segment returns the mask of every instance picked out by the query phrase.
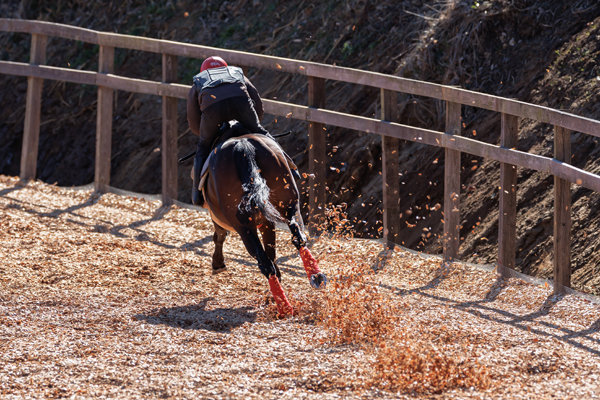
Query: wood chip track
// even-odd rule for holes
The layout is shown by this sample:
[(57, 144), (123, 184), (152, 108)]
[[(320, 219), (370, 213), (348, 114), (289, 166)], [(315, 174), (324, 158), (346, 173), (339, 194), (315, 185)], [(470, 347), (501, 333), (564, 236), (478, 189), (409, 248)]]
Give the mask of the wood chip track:
[[(326, 311), (326, 294), (311, 290), (288, 232), (278, 232), (278, 264), (283, 272), (283, 286), (298, 310), (298, 316), (277, 321), (266, 281), (235, 235), (230, 235), (225, 244), (226, 272), (211, 276), (212, 224), (207, 214), (176, 207), (160, 208), (160, 203), (131, 197), (64, 189), (38, 182), (21, 185), (16, 177), (0, 177), (0, 398), (415, 398), (414, 392), (392, 392), (372, 378), (376, 355), (363, 344), (336, 345), (317, 313)], [(426, 331), (428, 341), (441, 350), (461, 343), (477, 356), (479, 363), (489, 369), (492, 383), (488, 389), (463, 387), (421, 396), (429, 398), (598, 398), (600, 369), (600, 306), (573, 296), (551, 296), (551, 288), (527, 284), (520, 280), (500, 281), (495, 274), (457, 263), (442, 267), (439, 259), (397, 250), (370, 282), (392, 304), (402, 304), (398, 327), (405, 317), (409, 327)], [(312, 252), (320, 261), (321, 269), (335, 280), (336, 271), (357, 264), (371, 266), (381, 263), (382, 245), (368, 240), (320, 239), (313, 244)]]

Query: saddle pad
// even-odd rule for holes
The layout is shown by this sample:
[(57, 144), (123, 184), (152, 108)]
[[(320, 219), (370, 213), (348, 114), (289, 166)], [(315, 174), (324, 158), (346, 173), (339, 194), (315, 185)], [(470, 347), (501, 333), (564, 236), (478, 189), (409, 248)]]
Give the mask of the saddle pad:
[(206, 182), (208, 175), (209, 163), (214, 152), (211, 151), (204, 164), (201, 171), (201, 176), (198, 188), (200, 190), (202, 190)]

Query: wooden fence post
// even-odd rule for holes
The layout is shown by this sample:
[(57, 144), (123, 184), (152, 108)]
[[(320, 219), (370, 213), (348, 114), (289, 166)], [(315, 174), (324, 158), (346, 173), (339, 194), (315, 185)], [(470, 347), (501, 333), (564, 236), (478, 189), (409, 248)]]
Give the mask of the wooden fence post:
[[(102, 86), (98, 86), (96, 144), (95, 175), (94, 182), (95, 190), (102, 193), (106, 192), (107, 188), (110, 184), (111, 162), (112, 121), (113, 119), (113, 96), (114, 92), (112, 88)], [(110, 74), (114, 72), (114, 47), (101, 45), (99, 51), (99, 73)]]
[[(499, 210), (498, 261), (500, 265), (511, 269), (515, 269), (516, 249), (516, 227), (517, 205), (517, 167), (513, 165), (505, 163), (500, 163), (500, 185)], [(518, 117), (503, 113), (501, 115), (501, 147), (510, 149), (517, 147), (518, 137)], [(500, 274), (505, 275), (502, 269)]]
[[(570, 262), (571, 244), (571, 197), (570, 190), (571, 182), (554, 176), (555, 190), (554, 217), (554, 294), (558, 293), (562, 291), (562, 287), (571, 287), (571, 266)], [(571, 131), (555, 125), (554, 152), (554, 158), (559, 161), (569, 164), (571, 163)]]
[[(309, 174), (308, 183), (309, 209), (309, 231), (312, 236), (318, 232), (316, 224), (320, 216), (324, 214), (324, 210), (326, 198), (326, 166), (325, 162), (326, 156), (326, 137), (323, 124), (310, 121), (308, 133), (309, 137), (308, 144), (309, 148), (308, 167)], [(325, 79), (308, 76), (308, 106), (316, 108), (325, 108)]]
[[(444, 195), (444, 230), (443, 245), (444, 261), (449, 262), (454, 261), (458, 256), (460, 245), (460, 173), (461, 165), (460, 161), (461, 155), (460, 151), (445, 148), (445, 172)], [(446, 128), (445, 133), (451, 135), (460, 135), (461, 131), (461, 103), (446, 102)]]
[[(20, 179), (24, 181), (35, 179), (36, 175), (41, 112), (41, 99), (43, 84), (43, 79), (40, 78), (28, 77), (28, 85), (26, 101), (26, 105), (20, 172)], [(30, 57), (30, 64), (39, 65), (45, 63), (46, 59), (47, 36), (40, 34), (32, 34)]]
[[(383, 194), (383, 237), (386, 242), (386, 249), (393, 248), (393, 245), (389, 247), (389, 241), (397, 244), (399, 240), (400, 224), (400, 201), (399, 194), (400, 188), (399, 175), (399, 139), (386, 136), (382, 136), (382, 172)], [(386, 89), (381, 89), (381, 119), (385, 121), (397, 122), (397, 93)]]
[[(163, 206), (168, 206), (173, 204), (173, 200), (177, 200), (177, 170), (178, 166), (177, 161), (177, 98), (173, 97), (163, 96), (162, 100), (162, 202)], [(177, 56), (166, 54), (162, 54), (162, 80), (166, 83), (175, 83), (177, 80)]]

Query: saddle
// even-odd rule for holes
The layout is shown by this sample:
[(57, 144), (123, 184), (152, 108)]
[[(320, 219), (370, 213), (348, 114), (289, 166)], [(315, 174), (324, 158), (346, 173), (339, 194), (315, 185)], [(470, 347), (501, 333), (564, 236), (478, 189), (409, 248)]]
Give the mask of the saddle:
[[(204, 164), (201, 171), (201, 176), (198, 188), (202, 191), (206, 182), (209, 170), (209, 164), (214, 153), (215, 148), (229, 139), (246, 135), (251, 133), (250, 131), (243, 127), (240, 123), (235, 120), (231, 120), (231, 121), (224, 123), (219, 130), (219, 134), (211, 147), (211, 151)], [(284, 154), (290, 169), (297, 169), (297, 167), (289, 155), (279, 146), (280, 150)], [(271, 137), (276, 143), (277, 143), (275, 139)]]

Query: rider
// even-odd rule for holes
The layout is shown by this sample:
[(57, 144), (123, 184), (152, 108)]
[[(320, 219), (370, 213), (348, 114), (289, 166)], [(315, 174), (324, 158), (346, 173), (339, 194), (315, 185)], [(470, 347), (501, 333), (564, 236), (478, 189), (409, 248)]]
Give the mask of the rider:
[(217, 137), (222, 123), (235, 119), (251, 132), (268, 135), (268, 131), (260, 125), (260, 121), (264, 114), (263, 103), (257, 90), (239, 67), (228, 66), (221, 57), (213, 56), (208, 58), (202, 63), (200, 73), (193, 77), (194, 82), (188, 94), (187, 107), (187, 118), (191, 131), (199, 137), (194, 165), (192, 200), (193, 204), (201, 206), (204, 204), (204, 197), (198, 188), (202, 167), (209, 154), (213, 143)]

